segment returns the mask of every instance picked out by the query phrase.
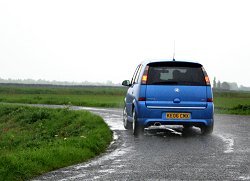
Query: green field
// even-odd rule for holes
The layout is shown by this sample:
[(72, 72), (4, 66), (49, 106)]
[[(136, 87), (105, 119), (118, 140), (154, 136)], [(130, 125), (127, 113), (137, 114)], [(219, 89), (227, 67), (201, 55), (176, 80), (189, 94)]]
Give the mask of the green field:
[(250, 92), (234, 91), (227, 91), (225, 92), (214, 92), (214, 97), (215, 111), (216, 113), (233, 114), (250, 115)]
[[(82, 106), (99, 107), (117, 107), (122, 108), (123, 106), (124, 95), (125, 95), (127, 88), (123, 87), (100, 87), (96, 86), (76, 87), (65, 86), (67, 87), (59, 86), (31, 86), (23, 85), (19, 86), (15, 85), (0, 85), (0, 102), (18, 103), (41, 104), (49, 104), (72, 105)], [(230, 91), (222, 92), (214, 92), (215, 113), (235, 114), (250, 115), (250, 92)]]
[(79, 87), (47, 86), (39, 87), (41, 86), (32, 86), (0, 85), (0, 102), (18, 103), (41, 104), (48, 104), (71, 105), (83, 106), (98, 107), (123, 107), (123, 98), (126, 92), (126, 88), (118, 87), (97, 87), (93, 86)]
[(56, 109), (40, 108), (20, 106), (0, 104), (0, 180), (27, 180), (43, 173), (63, 167), (82, 162), (94, 157), (99, 154), (105, 151), (112, 139), (112, 133), (101, 117), (97, 116), (85, 111), (72, 111), (68, 109)]

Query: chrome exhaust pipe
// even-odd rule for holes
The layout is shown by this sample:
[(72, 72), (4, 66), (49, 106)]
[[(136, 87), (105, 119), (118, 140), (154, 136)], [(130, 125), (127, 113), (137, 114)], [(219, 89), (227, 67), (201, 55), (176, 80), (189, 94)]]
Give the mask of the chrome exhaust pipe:
[(154, 126), (161, 126), (161, 123), (160, 122), (156, 122), (155, 121)]

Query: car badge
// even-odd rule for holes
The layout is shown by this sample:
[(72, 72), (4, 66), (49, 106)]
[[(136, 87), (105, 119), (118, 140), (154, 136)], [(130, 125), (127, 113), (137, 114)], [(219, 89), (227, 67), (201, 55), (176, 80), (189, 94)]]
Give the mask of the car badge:
[(175, 88), (174, 91), (178, 93), (180, 92), (180, 89), (179, 88)]

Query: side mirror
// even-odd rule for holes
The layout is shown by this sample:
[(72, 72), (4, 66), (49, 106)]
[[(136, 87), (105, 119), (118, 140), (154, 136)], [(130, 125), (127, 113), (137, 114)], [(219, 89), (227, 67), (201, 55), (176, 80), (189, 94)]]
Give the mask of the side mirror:
[(123, 86), (131, 86), (131, 84), (129, 80), (124, 80), (122, 83)]

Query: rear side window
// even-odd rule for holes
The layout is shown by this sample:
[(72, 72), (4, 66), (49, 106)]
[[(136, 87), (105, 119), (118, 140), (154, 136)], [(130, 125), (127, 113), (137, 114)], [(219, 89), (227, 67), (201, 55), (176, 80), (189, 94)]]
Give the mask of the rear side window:
[(205, 86), (206, 84), (204, 75), (201, 64), (190, 63), (176, 62), (164, 62), (162, 63), (153, 63), (149, 64), (149, 67), (147, 84), (152, 85), (181, 85), (200, 86)]
[(142, 65), (140, 65), (142, 64), (138, 65), (135, 71), (131, 81), (132, 84), (138, 83), (139, 76), (141, 69)]

